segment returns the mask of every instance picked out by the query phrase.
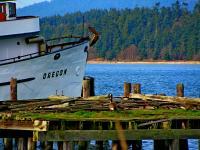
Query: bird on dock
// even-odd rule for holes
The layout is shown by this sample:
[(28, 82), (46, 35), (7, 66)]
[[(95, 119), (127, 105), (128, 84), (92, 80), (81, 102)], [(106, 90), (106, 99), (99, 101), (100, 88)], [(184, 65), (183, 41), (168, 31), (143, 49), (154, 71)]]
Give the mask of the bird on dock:
[(113, 98), (112, 94), (108, 94), (109, 102), (110, 100), (109, 106), (109, 110), (113, 111), (117, 109), (117, 105), (114, 101), (113, 103)]

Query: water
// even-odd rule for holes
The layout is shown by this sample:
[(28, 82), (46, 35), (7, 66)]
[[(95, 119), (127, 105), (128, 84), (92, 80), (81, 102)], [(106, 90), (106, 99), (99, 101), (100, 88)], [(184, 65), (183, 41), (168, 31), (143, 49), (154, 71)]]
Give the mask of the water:
[(155, 94), (164, 93), (168, 95), (172, 96), (176, 95), (176, 83), (183, 83), (185, 87), (185, 96), (190, 97), (200, 97), (200, 65), (182, 64), (178, 65), (170, 64), (88, 64), (86, 71), (86, 75), (91, 76), (95, 78), (95, 87), (96, 95), (99, 95), (111, 93), (116, 96), (123, 95), (123, 82), (138, 83), (142, 83), (142, 93)]
[[(190, 97), (200, 97), (200, 65), (191, 65), (182, 64), (178, 65), (166, 64), (88, 64), (86, 70), (86, 75), (91, 76), (95, 78), (95, 89), (96, 95), (102, 95), (106, 94), (111, 93), (117, 96), (123, 95), (123, 82), (138, 83), (142, 83), (142, 93), (155, 94), (164, 93), (172, 96), (176, 95), (176, 83), (183, 83), (185, 86), (185, 96)], [(153, 140), (143, 140), (143, 150), (153, 150)], [(198, 140), (192, 139), (188, 139), (189, 146), (189, 150), (198, 150)], [(2, 149), (2, 141), (0, 138), (0, 150)]]

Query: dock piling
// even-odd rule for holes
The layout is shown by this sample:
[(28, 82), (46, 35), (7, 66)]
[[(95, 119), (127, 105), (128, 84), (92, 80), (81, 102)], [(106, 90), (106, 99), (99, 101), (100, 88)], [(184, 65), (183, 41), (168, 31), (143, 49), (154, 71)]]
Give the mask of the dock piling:
[(82, 91), (82, 97), (85, 98), (89, 97), (90, 96), (94, 96), (95, 95), (94, 82), (94, 78), (92, 77), (84, 77)]
[(65, 150), (69, 150), (73, 149), (72, 142), (63, 142), (63, 149)]
[(135, 84), (133, 84), (133, 93), (136, 94), (141, 94), (141, 84), (137, 83)]
[(17, 79), (15, 78), (11, 78), (10, 83), (10, 95), (11, 101), (17, 101)]
[(5, 138), (3, 139), (4, 145), (4, 150), (8, 150), (12, 149), (12, 139), (10, 138)]
[(128, 98), (130, 93), (131, 93), (131, 83), (129, 83), (125, 82), (124, 85), (124, 97), (127, 98)]
[(177, 97), (184, 97), (184, 85), (182, 83), (178, 83), (180, 84), (177, 84), (176, 89), (177, 93)]
[(36, 142), (34, 142), (32, 137), (31, 137), (29, 138), (28, 139), (28, 146), (27, 150), (35, 150), (36, 148)]
[(99, 150), (103, 150), (103, 141), (96, 141), (96, 144), (97, 148), (95, 149)]
[(58, 150), (63, 150), (63, 142), (59, 141), (61, 142), (57, 142), (57, 146)]
[(27, 145), (28, 141), (26, 138), (18, 138), (17, 144), (18, 146), (18, 150), (26, 150), (27, 149)]

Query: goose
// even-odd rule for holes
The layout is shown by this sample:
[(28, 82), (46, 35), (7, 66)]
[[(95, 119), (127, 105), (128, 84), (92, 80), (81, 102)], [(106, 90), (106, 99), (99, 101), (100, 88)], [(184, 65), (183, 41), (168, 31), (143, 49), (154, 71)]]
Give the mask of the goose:
[(113, 98), (112, 94), (108, 94), (109, 102), (110, 100), (109, 106), (109, 110), (112, 111), (116, 110), (117, 109), (117, 105), (114, 101), (113, 103)]

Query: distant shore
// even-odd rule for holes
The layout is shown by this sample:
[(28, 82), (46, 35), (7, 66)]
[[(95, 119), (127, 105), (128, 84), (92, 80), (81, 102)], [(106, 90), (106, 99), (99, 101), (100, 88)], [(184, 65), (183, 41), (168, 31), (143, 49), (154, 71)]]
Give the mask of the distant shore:
[(137, 61), (131, 62), (115, 61), (95, 61), (91, 60), (87, 62), (89, 63), (87, 64), (200, 64), (200, 61)]

